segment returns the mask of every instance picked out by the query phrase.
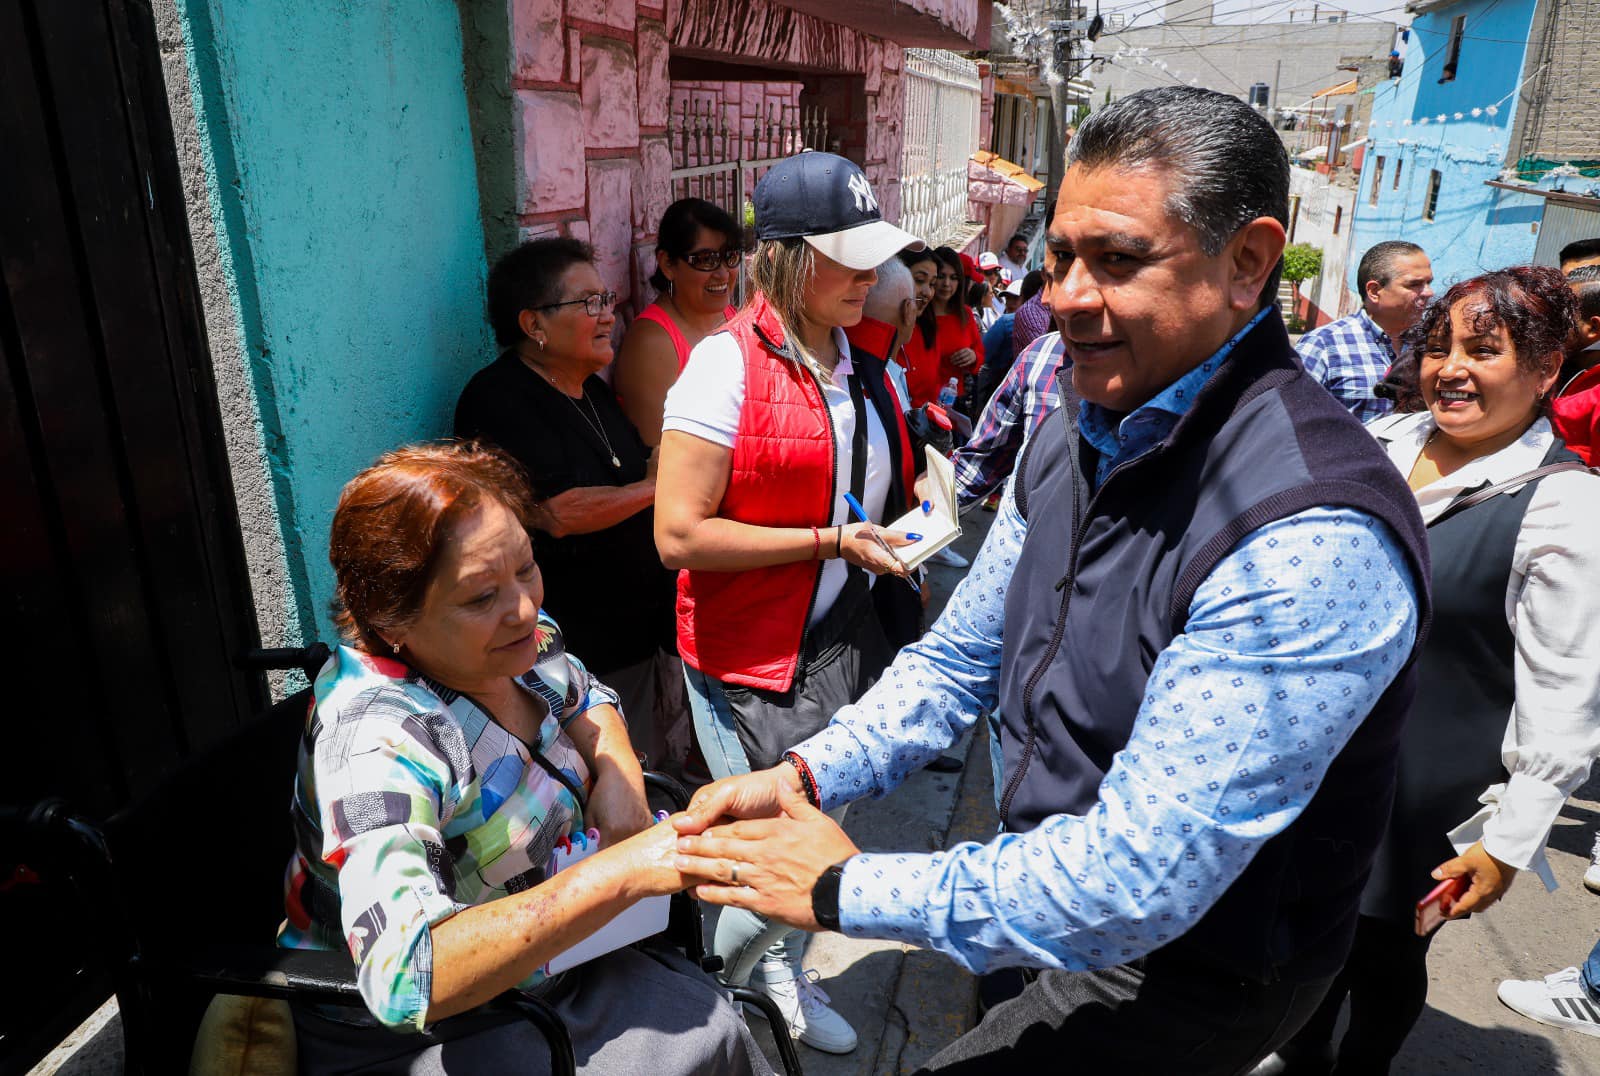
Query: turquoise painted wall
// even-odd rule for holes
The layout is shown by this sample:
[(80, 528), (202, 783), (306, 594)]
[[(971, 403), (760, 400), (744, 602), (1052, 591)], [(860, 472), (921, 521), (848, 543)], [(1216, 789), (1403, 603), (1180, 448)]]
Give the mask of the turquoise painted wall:
[[(1405, 239), (1423, 246), (1433, 264), (1436, 291), (1484, 271), (1532, 260), (1536, 235), (1532, 226), (1541, 219), (1543, 199), (1485, 186), (1504, 169), (1508, 132), (1515, 118), (1516, 90), (1523, 75), (1524, 52), (1534, 8), (1534, 0), (1466, 0), (1419, 15), (1414, 21), (1403, 76), (1377, 86), (1354, 221), (1348, 279), (1351, 289), (1361, 253), (1380, 240)], [(1465, 34), (1455, 80), (1440, 84), (1452, 19), (1466, 15)], [(1433, 221), (1422, 219), (1431, 171), (1440, 172), (1440, 193)], [(1377, 206), (1370, 205), (1373, 177), (1380, 155), (1385, 161)], [(1397, 160), (1401, 169), (1398, 189), (1393, 180)]]
[(230, 290), (251, 364), (286, 554), (301, 610), (302, 633), (332, 638), (327, 609), (334, 589), (326, 551), (330, 518), (342, 484), (383, 450), (406, 442), (448, 435), (455, 399), (467, 377), (491, 355), (492, 341), (483, 317), (484, 246), (465, 88), (458, 7), (449, 0), (370, 0), (353, 4), (316, 0), (179, 0), (192, 81)]

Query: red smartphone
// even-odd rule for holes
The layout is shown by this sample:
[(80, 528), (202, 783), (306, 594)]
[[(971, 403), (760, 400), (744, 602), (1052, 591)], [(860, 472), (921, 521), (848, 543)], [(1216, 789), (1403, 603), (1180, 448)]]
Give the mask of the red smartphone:
[(1415, 905), (1415, 931), (1418, 936), (1425, 936), (1442, 924), (1456, 902), (1468, 889), (1468, 881), (1465, 876), (1442, 881)]

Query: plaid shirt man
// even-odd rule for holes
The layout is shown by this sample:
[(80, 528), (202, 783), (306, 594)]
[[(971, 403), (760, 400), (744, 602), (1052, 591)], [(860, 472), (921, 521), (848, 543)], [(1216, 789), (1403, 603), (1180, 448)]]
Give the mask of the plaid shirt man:
[(1053, 319), (1050, 309), (1045, 303), (1045, 295), (1043, 289), (1021, 305), (1016, 312), (1013, 324), (1013, 353), (1019, 355), (1038, 338), (1053, 329)]
[(1322, 384), (1363, 422), (1388, 414), (1393, 408), (1392, 401), (1374, 396), (1373, 389), (1397, 359), (1388, 335), (1362, 310), (1305, 334), (1296, 346), (1306, 372)]
[(1064, 385), (1059, 376), (1066, 359), (1059, 332), (1051, 332), (1036, 338), (1016, 360), (979, 418), (972, 438), (952, 455), (958, 506), (963, 511), (998, 489), (1014, 467), (1021, 446), (1043, 418), (1065, 402), (1075, 410), (1078, 398), (1071, 391), (1070, 377)]

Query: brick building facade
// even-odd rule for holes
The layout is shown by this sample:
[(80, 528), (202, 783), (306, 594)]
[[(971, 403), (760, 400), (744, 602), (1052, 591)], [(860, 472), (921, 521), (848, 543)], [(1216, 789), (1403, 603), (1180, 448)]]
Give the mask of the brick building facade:
[(1587, 0), (1543, 0), (1535, 14), (1525, 66), (1526, 84), (1523, 90), (1526, 107), (1512, 148), (1515, 158), (1556, 162), (1579, 161), (1600, 167), (1600, 133), (1594, 122), (1594, 93), (1600, 85), (1600, 6)]

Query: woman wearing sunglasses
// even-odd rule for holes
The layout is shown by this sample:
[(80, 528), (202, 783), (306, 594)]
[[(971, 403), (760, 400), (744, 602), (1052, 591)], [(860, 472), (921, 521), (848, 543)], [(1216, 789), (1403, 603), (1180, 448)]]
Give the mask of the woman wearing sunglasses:
[(664, 400), (696, 345), (733, 316), (736, 278), (743, 255), (741, 230), (730, 215), (719, 207), (702, 199), (686, 198), (672, 203), (663, 215), (657, 234), (656, 270), (649, 280), (659, 297), (638, 315), (624, 336), (612, 376), (619, 403), (649, 446), (660, 442)]
[(671, 699), (681, 698), (681, 672), (674, 652), (673, 577), (661, 566), (653, 542), (654, 458), (599, 373), (612, 361), (615, 293), (608, 291), (595, 266), (591, 248), (576, 240), (555, 238), (527, 241), (495, 264), (488, 277), (488, 314), (501, 354), (473, 376), (461, 394), (455, 413), (455, 435), (498, 444), (523, 467), (536, 500), (538, 560), (546, 576), (545, 608), (561, 625), (568, 644), (618, 696), (634, 745), (656, 764), (666, 757), (665, 730), (671, 723)]

